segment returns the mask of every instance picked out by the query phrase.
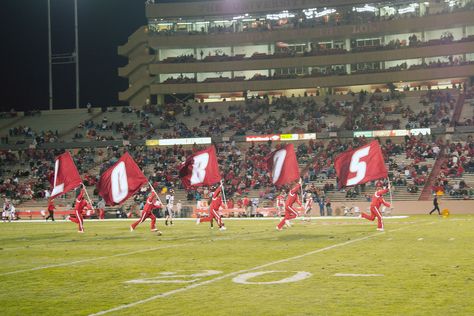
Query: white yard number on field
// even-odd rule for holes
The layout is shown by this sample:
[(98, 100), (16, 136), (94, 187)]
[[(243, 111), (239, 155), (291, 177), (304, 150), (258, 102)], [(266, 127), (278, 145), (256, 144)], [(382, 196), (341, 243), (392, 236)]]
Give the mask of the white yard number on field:
[(274, 154), (273, 159), (273, 166), (272, 175), (273, 183), (276, 183), (280, 177), (283, 166), (287, 152), (286, 149), (281, 149)]
[(194, 160), (192, 173), (190, 181), (191, 185), (201, 183), (204, 181), (206, 174), (206, 170), (209, 160), (209, 155), (208, 153), (204, 153), (194, 157)]
[(221, 271), (213, 270), (205, 270), (199, 273), (189, 274), (185, 274), (174, 272), (163, 272), (160, 276), (151, 278), (131, 280), (124, 283), (135, 284), (147, 284), (170, 283), (192, 283), (200, 280), (201, 278), (215, 275), (223, 273)]
[(294, 282), (300, 281), (310, 277), (312, 274), (308, 272), (302, 271), (298, 271), (293, 275), (289, 277), (274, 281), (251, 282), (249, 279), (266, 274), (275, 273), (285, 273), (288, 271), (263, 271), (261, 272), (255, 272), (247, 273), (239, 275), (232, 280), (233, 282), (243, 284), (257, 284), (261, 285), (268, 284), (278, 284)]
[(367, 166), (367, 163), (363, 161), (360, 161), (361, 158), (366, 157), (369, 153), (370, 149), (370, 145), (366, 147), (356, 151), (352, 156), (350, 166), (350, 172), (356, 173), (357, 174), (353, 177), (347, 180), (347, 186), (350, 186), (358, 184), (361, 180), (365, 178)]
[(111, 184), (112, 198), (115, 203), (119, 203), (127, 196), (128, 192), (128, 181), (125, 163), (122, 161), (114, 168), (111, 174)]
[[(129, 280), (129, 281), (124, 282), (128, 284), (154, 284), (171, 283), (175, 284), (180, 283), (193, 283), (199, 281), (203, 278), (217, 275), (222, 273), (222, 271), (212, 270), (204, 270), (199, 272), (190, 274), (174, 272), (162, 272), (159, 276), (150, 278)], [(297, 271), (291, 276), (281, 279), (272, 281), (260, 282), (252, 282), (248, 280), (265, 274), (288, 273), (288, 271), (261, 271), (259, 272), (254, 272), (236, 275), (232, 280), (233, 282), (243, 284), (255, 284), (259, 285), (270, 284), (280, 284), (300, 281), (310, 277), (313, 274), (303, 271)]]
[(59, 163), (59, 159), (57, 159), (55, 163), (55, 168), (54, 183), (54, 187), (52, 191), (51, 195), (55, 195), (59, 193), (63, 192), (64, 188), (64, 183), (58, 184), (57, 181), (58, 174), (60, 162)]

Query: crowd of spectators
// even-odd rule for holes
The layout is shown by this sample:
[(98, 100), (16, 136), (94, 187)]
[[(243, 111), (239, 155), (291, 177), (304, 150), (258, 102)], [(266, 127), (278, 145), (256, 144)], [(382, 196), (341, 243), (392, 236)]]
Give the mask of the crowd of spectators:
[[(395, 9), (393, 14), (381, 14), (378, 12), (368, 12), (370, 11), (359, 12), (355, 11), (352, 6), (326, 10), (327, 14), (315, 17), (306, 16), (302, 11), (298, 12), (293, 12), (293, 16), (277, 19), (261, 19), (257, 18), (252, 21), (241, 21), (237, 20), (233, 21), (231, 25), (216, 24), (210, 23), (208, 27), (202, 27), (198, 30), (179, 29), (178, 25), (174, 25), (167, 29), (158, 28), (153, 24), (149, 24), (149, 29), (153, 34), (171, 36), (177, 34), (197, 35), (206, 33), (215, 34), (239, 32), (263, 32), (286, 29), (315, 28), (325, 26), (336, 26), (354, 24), (358, 25), (367, 24), (383, 21), (387, 21), (411, 18), (422, 16), (417, 6), (414, 12), (401, 14)], [(472, 2), (466, 2), (461, 5), (457, 3), (453, 6), (446, 3), (438, 3), (435, 8), (426, 7), (425, 15), (460, 11), (461, 10), (471, 10), (474, 6)]]

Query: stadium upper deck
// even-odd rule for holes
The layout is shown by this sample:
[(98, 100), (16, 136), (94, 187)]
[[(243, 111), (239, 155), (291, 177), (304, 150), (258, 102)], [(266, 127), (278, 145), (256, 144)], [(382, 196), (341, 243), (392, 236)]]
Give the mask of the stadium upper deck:
[(218, 0), (169, 3), (146, 2), (147, 24), (135, 31), (124, 45), (118, 48), (118, 53), (128, 58), (128, 64), (119, 69), (119, 75), (129, 79), (129, 89), (119, 93), (119, 99), (133, 106), (165, 103), (169, 100), (192, 98), (205, 101), (220, 100), (237, 100), (249, 95), (264, 94), (274, 95), (323, 94), (347, 91), (386, 89), (389, 82), (398, 87), (441, 87), (471, 81), (474, 74), (474, 5), (473, 0), (417, 1), (382, 1), (369, 3), (355, 0), (326, 1), (320, 0), (246, 0), (236, 1)]

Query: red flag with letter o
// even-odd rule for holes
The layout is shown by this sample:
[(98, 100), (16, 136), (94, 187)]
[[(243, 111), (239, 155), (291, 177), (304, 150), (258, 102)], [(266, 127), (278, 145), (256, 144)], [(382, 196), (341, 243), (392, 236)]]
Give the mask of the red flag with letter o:
[(283, 147), (272, 152), (265, 157), (267, 164), (267, 169), (271, 172), (272, 182), (275, 186), (281, 186), (291, 182), (300, 178), (299, 168), (293, 144), (288, 144)]
[(65, 152), (57, 157), (55, 161), (55, 167), (54, 174), (52, 182), (51, 200), (58, 196), (66, 193), (78, 187), (82, 182), (81, 178), (73, 160), (69, 152)]
[(104, 172), (100, 178), (97, 187), (100, 196), (103, 197), (107, 205), (115, 205), (120, 204), (123, 202), (136, 192), (144, 185), (148, 183), (148, 179), (144, 175), (132, 157), (126, 152), (115, 164)]
[(388, 177), (388, 172), (384, 162), (383, 155), (378, 141), (374, 140), (368, 144), (355, 149), (346, 151), (338, 155), (335, 159), (334, 164), (339, 181), (338, 184), (339, 188), (346, 186), (352, 186), (365, 183), (370, 181)]
[(211, 146), (206, 149), (195, 153), (187, 158), (185, 162), (180, 166), (179, 175), (185, 188), (188, 189), (192, 187), (198, 186), (211, 185), (216, 183), (221, 180), (216, 154), (214, 146)]

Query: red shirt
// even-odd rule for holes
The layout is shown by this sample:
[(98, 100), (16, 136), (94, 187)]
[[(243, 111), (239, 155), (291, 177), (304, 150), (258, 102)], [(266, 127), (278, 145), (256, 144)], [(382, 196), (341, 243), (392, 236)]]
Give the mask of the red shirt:
[(376, 191), (372, 197), (371, 203), (370, 206), (372, 207), (376, 207), (378, 210), (382, 204), (388, 207), (390, 207), (390, 203), (386, 202), (383, 197), (383, 193), (384, 194), (390, 191), (387, 189), (382, 189), (384, 190), (380, 190)]
[(295, 202), (301, 206), (302, 204), (300, 200), (299, 199), (298, 192), (301, 186), (299, 183), (292, 188), (288, 194), (287, 201), (286, 199), (285, 207), (291, 207)]
[(152, 210), (160, 205), (159, 201), (157, 201), (156, 197), (157, 196), (153, 193), (149, 195), (145, 203), (145, 205), (143, 211), (146, 212), (152, 212)]
[(214, 210), (217, 211), (221, 205), (222, 203), (222, 199), (220, 194), (221, 192), (221, 187), (219, 186), (214, 192), (212, 196), (212, 200), (210, 206), (210, 210)]

